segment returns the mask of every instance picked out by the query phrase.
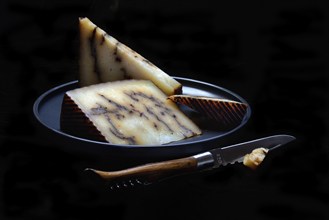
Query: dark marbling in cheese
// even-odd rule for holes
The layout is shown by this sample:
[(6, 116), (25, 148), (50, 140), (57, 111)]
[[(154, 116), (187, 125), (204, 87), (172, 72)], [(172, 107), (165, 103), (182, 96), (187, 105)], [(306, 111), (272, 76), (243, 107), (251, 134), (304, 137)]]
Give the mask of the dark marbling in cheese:
[[(73, 90), (67, 92), (63, 104), (62, 129), (69, 132), (76, 134), (80, 132), (92, 139), (105, 140), (114, 144), (143, 145), (158, 145), (180, 140), (195, 136), (201, 134), (201, 130), (177, 107), (175, 103), (168, 99), (164, 93), (150, 81), (146, 80), (124, 80), (120, 81), (103, 83)], [(75, 127), (79, 128), (76, 131)]]

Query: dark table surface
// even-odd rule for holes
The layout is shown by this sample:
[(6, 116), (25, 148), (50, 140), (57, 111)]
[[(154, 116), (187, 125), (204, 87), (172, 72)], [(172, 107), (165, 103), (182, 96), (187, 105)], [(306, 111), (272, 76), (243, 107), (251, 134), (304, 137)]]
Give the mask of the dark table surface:
[[(255, 219), (329, 219), (329, 199), (328, 92), (328, 5), (325, 1), (288, 1), (278, 3), (274, 1), (261, 2), (239, 1), (220, 2), (214, 1), (118, 1), (58, 1), (54, 2), (10, 0), (0, 2), (0, 45), (1, 89), (0, 132), (1, 137), (0, 158), (0, 219), (169, 219), (173, 218), (196, 219), (236, 219), (240, 218)], [(179, 177), (148, 186), (112, 192), (102, 181), (82, 170), (90, 160), (87, 156), (67, 151), (57, 145), (55, 141), (43, 135), (43, 129), (38, 126), (32, 112), (33, 103), (39, 95), (55, 86), (77, 79), (78, 31), (78, 17), (88, 17), (98, 25), (154, 63), (170, 75), (191, 78), (215, 84), (235, 92), (247, 100), (252, 109), (252, 115), (247, 125), (227, 139), (227, 142), (237, 142), (282, 133), (294, 135), (297, 140), (269, 155), (264, 162), (255, 172), (241, 165), (223, 167), (216, 170)], [(123, 159), (117, 157), (117, 165), (123, 167), (135, 160)]]

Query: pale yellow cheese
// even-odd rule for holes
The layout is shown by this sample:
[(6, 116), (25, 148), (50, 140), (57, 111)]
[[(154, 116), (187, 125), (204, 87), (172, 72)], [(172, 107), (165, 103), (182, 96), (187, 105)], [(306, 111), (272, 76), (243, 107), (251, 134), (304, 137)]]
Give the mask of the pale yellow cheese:
[(150, 80), (157, 86), (167, 95), (171, 95), (181, 93), (182, 86), (179, 82), (146, 59), (138, 53), (133, 50), (105, 32), (105, 31), (98, 27), (87, 18), (79, 18), (80, 28), (80, 47), (79, 70), (79, 79), (81, 87), (99, 83), (127, 79), (141, 79)]
[(250, 154), (246, 154), (244, 158), (243, 163), (244, 165), (251, 168), (251, 169), (255, 169), (261, 164), (265, 157), (268, 152), (268, 149), (262, 148), (255, 148)]
[(123, 81), (108, 82), (75, 89), (67, 92), (66, 95), (73, 101), (107, 141), (114, 144), (145, 145), (155, 145), (164, 144), (195, 136), (201, 134), (201, 130), (179, 109), (175, 103), (168, 99), (164, 93), (149, 80), (121, 80)]

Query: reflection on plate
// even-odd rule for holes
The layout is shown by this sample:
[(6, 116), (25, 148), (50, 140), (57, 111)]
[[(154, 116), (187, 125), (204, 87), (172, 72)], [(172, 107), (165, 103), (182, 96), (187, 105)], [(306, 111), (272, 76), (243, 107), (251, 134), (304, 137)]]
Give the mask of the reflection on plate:
[[(72, 89), (77, 88), (77, 81), (72, 81), (49, 90), (43, 94), (35, 101), (33, 109), (35, 117), (41, 125), (48, 132), (49, 138), (54, 138), (53, 140), (66, 150), (75, 150), (98, 154), (103, 156), (109, 153), (118, 152), (125, 153), (126, 156), (132, 155), (137, 156), (180, 156), (197, 153), (214, 147), (214, 143), (220, 139), (236, 131), (246, 124), (250, 117), (251, 113), (250, 107), (248, 107), (247, 113), (241, 124), (228, 130), (222, 130), (215, 127), (208, 127), (204, 125), (209, 123), (202, 123), (202, 119), (198, 118), (197, 123), (203, 131), (203, 135), (164, 145), (149, 146), (135, 145), (115, 145), (108, 143), (90, 140), (75, 136), (65, 133), (60, 130), (60, 117), (62, 101), (65, 92)], [(204, 82), (180, 77), (175, 77), (183, 86), (183, 94), (222, 98), (247, 103), (245, 100), (238, 95), (224, 88)], [(183, 111), (193, 119), (193, 112), (188, 109), (183, 109)]]

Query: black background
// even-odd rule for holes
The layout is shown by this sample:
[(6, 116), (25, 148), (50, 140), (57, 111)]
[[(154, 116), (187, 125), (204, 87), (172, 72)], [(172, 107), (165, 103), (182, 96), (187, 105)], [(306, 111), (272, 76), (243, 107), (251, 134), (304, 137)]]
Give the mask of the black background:
[[(328, 5), (327, 1), (259, 1), (213, 1), (133, 0), (45, 1), (2, 0), (0, 4), (0, 64), (1, 72), (0, 133), (1, 137), (0, 160), (0, 219), (169, 219), (173, 218), (196, 219), (237, 219), (242, 217), (249, 219), (329, 219), (329, 190), (328, 95)], [(196, 79), (219, 85), (237, 93), (247, 100), (252, 109), (252, 116), (249, 122), (235, 137), (236, 142), (274, 134), (284, 133), (296, 136), (297, 140), (267, 157), (263, 164), (255, 172), (240, 165), (225, 167), (213, 171), (180, 177), (145, 187), (113, 192), (105, 185), (82, 171), (83, 156), (60, 150), (46, 138), (41, 136), (32, 113), (32, 106), (37, 97), (52, 87), (77, 79), (78, 31), (78, 18), (86, 16), (109, 33), (138, 52), (171, 75)]]

